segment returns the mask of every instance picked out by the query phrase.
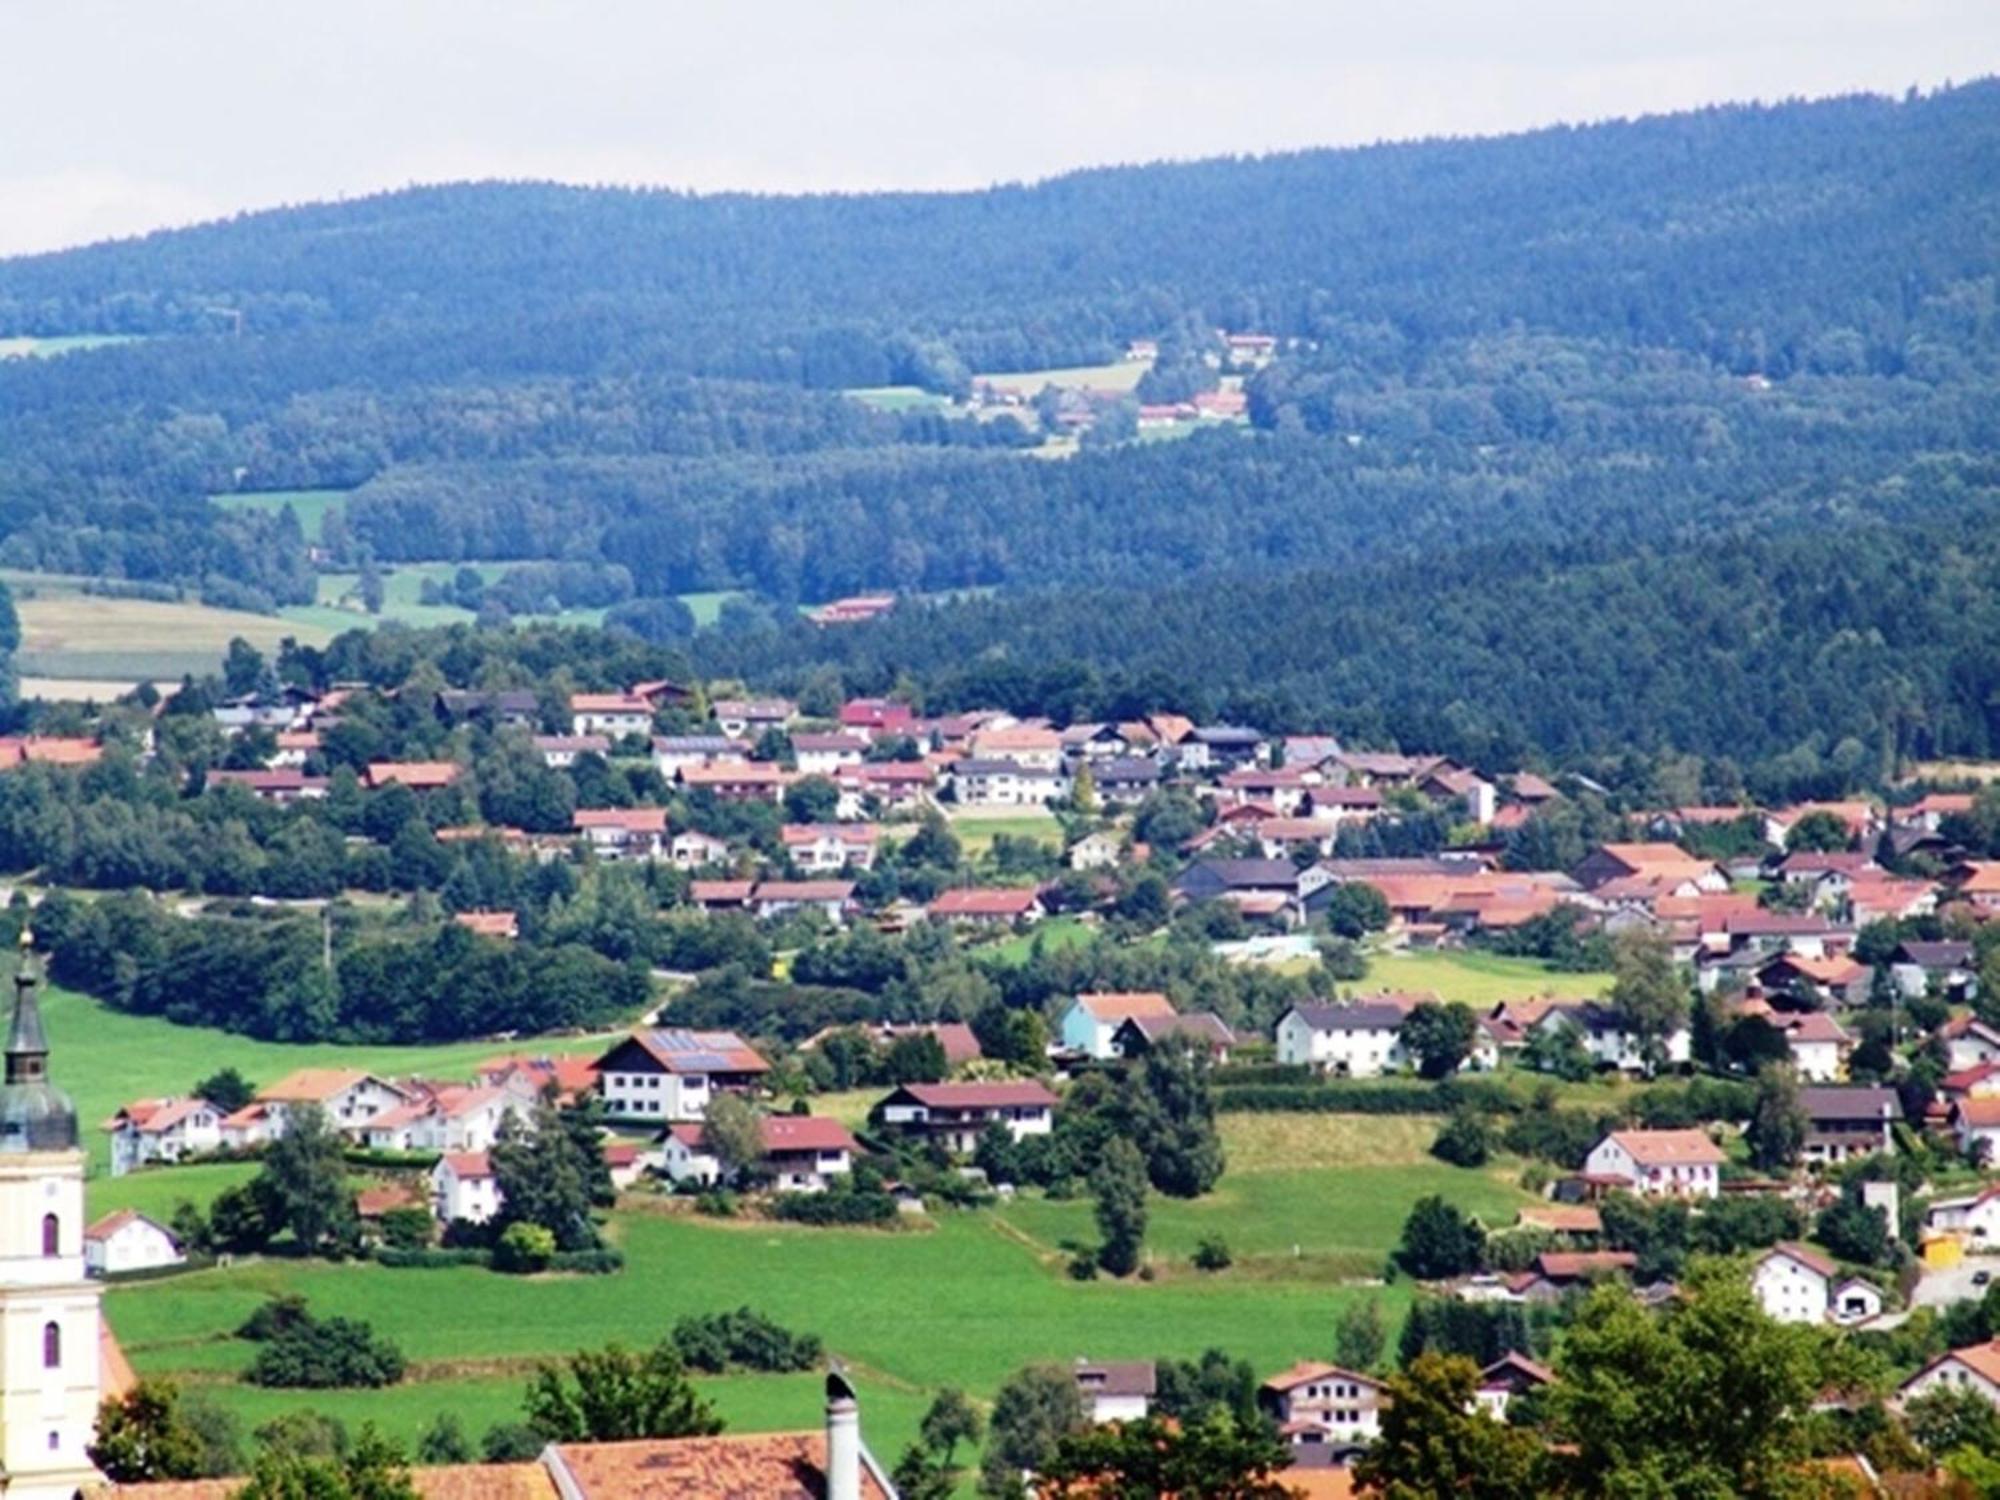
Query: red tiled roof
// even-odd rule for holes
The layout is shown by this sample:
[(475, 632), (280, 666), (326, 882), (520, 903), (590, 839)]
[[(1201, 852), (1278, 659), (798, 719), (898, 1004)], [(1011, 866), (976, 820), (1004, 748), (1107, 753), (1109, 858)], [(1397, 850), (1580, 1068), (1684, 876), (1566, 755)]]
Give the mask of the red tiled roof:
[(377, 762), (368, 765), (365, 775), (366, 784), (373, 789), (399, 783), (416, 790), (432, 789), (451, 785), (461, 775), (461, 768), (456, 763), (439, 761), (415, 762)]
[(578, 809), (573, 814), (573, 827), (579, 830), (602, 829), (614, 829), (637, 833), (664, 833), (667, 825), (666, 809), (654, 807), (636, 807), (632, 808)]
[[(826, 1446), (823, 1432), (811, 1431), (600, 1443), (556, 1445), (551, 1460), (563, 1471), (577, 1500), (824, 1500)], [(888, 1500), (889, 1492), (865, 1463), (859, 1480), (862, 1500)]]
[(449, 1166), (455, 1175), (463, 1180), (485, 1178), (493, 1175), (489, 1155), (485, 1152), (444, 1153), (441, 1159), (442, 1163)]
[(1039, 898), (1033, 889), (952, 889), (940, 893), (930, 904), (928, 909), (933, 916), (1021, 916), (1034, 909)]
[(1613, 1132), (1612, 1136), (1638, 1164), (1645, 1165), (1721, 1165), (1725, 1156), (1705, 1133), (1696, 1129), (1670, 1129), (1666, 1130), (1630, 1130)]
[(1782, 1241), (1774, 1245), (1759, 1258), (1759, 1262), (1780, 1256), (1795, 1261), (1825, 1278), (1831, 1280), (1840, 1274), (1838, 1265), (1826, 1256), (1796, 1242)]
[(1076, 1001), (1084, 1010), (1099, 1021), (1113, 1022), (1142, 1017), (1170, 1017), (1176, 1014), (1175, 1008), (1165, 994), (1157, 992), (1096, 992), (1079, 994)]

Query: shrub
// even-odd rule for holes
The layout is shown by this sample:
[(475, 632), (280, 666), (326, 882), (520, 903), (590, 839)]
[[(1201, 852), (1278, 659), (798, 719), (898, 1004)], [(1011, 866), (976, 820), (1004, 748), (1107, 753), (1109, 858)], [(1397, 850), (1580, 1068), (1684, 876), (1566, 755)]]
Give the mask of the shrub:
[(721, 1218), (735, 1217), (739, 1209), (736, 1195), (726, 1190), (714, 1190), (701, 1193), (696, 1200), (696, 1211), (704, 1215)]
[(1198, 1244), (1191, 1261), (1197, 1269), (1205, 1271), (1218, 1271), (1228, 1268), (1233, 1262), (1233, 1257), (1226, 1241), (1220, 1235), (1211, 1235), (1203, 1238)]
[(816, 1193), (784, 1193), (776, 1195), (770, 1202), (770, 1212), (773, 1218), (812, 1225), (876, 1225), (894, 1222), (897, 1216), (894, 1198), (885, 1193), (839, 1191)]
[(494, 1250), (492, 1262), (496, 1270), (517, 1274), (531, 1274), (548, 1269), (555, 1255), (556, 1243), (554, 1233), (542, 1226), (521, 1221), (509, 1226), (501, 1236)]
[(471, 1265), (484, 1267), (492, 1265), (493, 1253), (486, 1249), (466, 1246), (405, 1249), (384, 1245), (375, 1251), (374, 1258), (377, 1264), (391, 1269), (436, 1269)]
[(1095, 1251), (1087, 1248), (1079, 1248), (1073, 1252), (1067, 1264), (1067, 1273), (1073, 1280), (1086, 1281), (1095, 1279), (1098, 1274), (1098, 1263)]
[(394, 1248), (407, 1250), (426, 1248), (430, 1243), (434, 1228), (434, 1221), (429, 1211), (420, 1207), (411, 1206), (389, 1210), (381, 1216), (381, 1228), (384, 1241)]
[(577, 1274), (612, 1274), (624, 1268), (624, 1257), (619, 1250), (608, 1246), (586, 1250), (558, 1252), (551, 1259), (549, 1269), (558, 1272)]
[(376, 1335), (368, 1323), (338, 1317), (321, 1322), (310, 1319), (294, 1324), (265, 1343), (244, 1377), (257, 1385), (288, 1388), (346, 1388), (379, 1387), (397, 1383), (405, 1372), (404, 1356), (393, 1343)]
[(1485, 1165), (1491, 1154), (1491, 1131), (1483, 1118), (1465, 1109), (1453, 1114), (1440, 1131), (1431, 1148), (1432, 1154), (1445, 1162), (1461, 1167), (1474, 1168)]
[(672, 1341), (687, 1367), (716, 1375), (737, 1368), (768, 1372), (793, 1372), (816, 1368), (824, 1353), (822, 1342), (817, 1335), (794, 1333), (746, 1305), (734, 1311), (680, 1319), (673, 1328)]
[(236, 1331), (236, 1337), (254, 1341), (269, 1341), (300, 1327), (311, 1325), (313, 1321), (305, 1297), (293, 1294), (271, 1297), (261, 1304)]

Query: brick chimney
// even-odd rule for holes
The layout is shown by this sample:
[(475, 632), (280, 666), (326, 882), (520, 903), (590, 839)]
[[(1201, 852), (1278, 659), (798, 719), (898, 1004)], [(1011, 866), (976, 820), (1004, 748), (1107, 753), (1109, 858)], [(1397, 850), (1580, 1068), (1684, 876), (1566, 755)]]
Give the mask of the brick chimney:
[(826, 1500), (860, 1500), (861, 1444), (857, 1403), (853, 1387), (841, 1373), (833, 1371), (827, 1375), (825, 1384)]

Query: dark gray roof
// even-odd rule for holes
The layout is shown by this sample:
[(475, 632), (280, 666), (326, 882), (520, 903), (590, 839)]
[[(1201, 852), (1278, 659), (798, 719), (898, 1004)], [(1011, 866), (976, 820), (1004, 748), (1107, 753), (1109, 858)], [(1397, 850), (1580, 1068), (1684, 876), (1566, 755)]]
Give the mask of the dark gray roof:
[(1882, 1120), (1885, 1104), (1889, 1119), (1901, 1120), (1904, 1114), (1896, 1090), (1880, 1086), (1843, 1086), (1802, 1087), (1799, 1091), (1801, 1105), (1811, 1120)]
[(1135, 757), (1113, 757), (1092, 765), (1093, 775), (1100, 785), (1118, 782), (1157, 782), (1163, 773), (1158, 764), (1152, 761)]
[(72, 1151), (77, 1147), (79, 1135), (76, 1111), (69, 1097), (47, 1080), (48, 1045), (39, 1010), (37, 994), (38, 980), (32, 952), (27, 949), (24, 945), (15, 981), (16, 1001), (5, 1053), (5, 1082), (0, 1087), (0, 1152)]
[(1203, 744), (1215, 746), (1253, 746), (1263, 743), (1264, 734), (1257, 729), (1241, 726), (1219, 725), (1197, 728), (1192, 736)]
[(1243, 859), (1207, 859), (1196, 862), (1182, 873), (1182, 881), (1200, 871), (1212, 876), (1225, 886), (1244, 889), (1259, 888), (1297, 890), (1300, 871), (1289, 860)]
[(1896, 956), (1925, 968), (1958, 968), (1970, 966), (1973, 950), (1970, 942), (1942, 940), (1938, 941), (1906, 941), (1899, 946)]
[(1128, 1017), (1118, 1029), (1133, 1028), (1151, 1042), (1170, 1036), (1182, 1036), (1195, 1043), (1226, 1047), (1235, 1044), (1234, 1032), (1218, 1017), (1207, 1011), (1183, 1015)]
[(743, 742), (720, 735), (683, 735), (679, 736), (655, 736), (652, 740), (654, 751), (666, 753), (683, 752), (687, 753), (722, 754), (743, 751)]
[(1399, 1030), (1407, 1017), (1403, 1008), (1392, 1004), (1364, 1002), (1346, 1004), (1302, 1003), (1294, 1007), (1296, 1013), (1316, 1031)]
[(1099, 1363), (1079, 1360), (1073, 1368), (1079, 1390), (1086, 1396), (1152, 1396), (1156, 1390), (1156, 1368), (1153, 1362), (1113, 1362)]
[(1054, 778), (1058, 773), (1041, 767), (1029, 766), (1008, 758), (991, 758), (987, 759), (966, 759), (958, 762), (951, 768), (953, 776), (974, 776), (1013, 775), (1026, 778)]

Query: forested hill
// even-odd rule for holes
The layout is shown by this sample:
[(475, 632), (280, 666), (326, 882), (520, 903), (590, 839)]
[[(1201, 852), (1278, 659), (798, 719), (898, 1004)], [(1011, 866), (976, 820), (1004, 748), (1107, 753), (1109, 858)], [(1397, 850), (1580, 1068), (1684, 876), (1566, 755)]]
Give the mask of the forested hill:
[[(1828, 334), (1857, 334), (1873, 367), (1900, 368), (1913, 321), (1928, 294), (1989, 271), (2000, 234), (2000, 84), (1988, 82), (1903, 102), (1864, 97), (1770, 107), (1736, 107), (1488, 140), (1446, 141), (1082, 172), (1039, 184), (972, 193), (797, 197), (710, 196), (504, 184), (448, 186), (251, 215), (200, 228), (0, 264), (0, 333), (216, 331), (231, 308), (249, 332), (360, 324), (379, 330), (368, 355), (474, 369), (615, 367), (641, 353), (649, 366), (841, 386), (880, 383), (924, 340), (940, 340), (973, 369), (1031, 368), (1100, 357), (1193, 311), (1227, 326), (1315, 336), (1382, 322), (1414, 337), (1461, 335), (1514, 325), (1695, 349), (1739, 369), (1787, 374)], [(462, 330), (448, 350), (414, 337), (443, 325)]]

